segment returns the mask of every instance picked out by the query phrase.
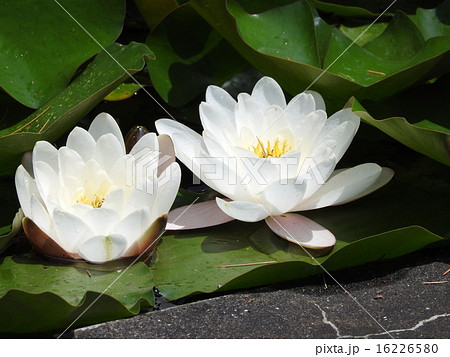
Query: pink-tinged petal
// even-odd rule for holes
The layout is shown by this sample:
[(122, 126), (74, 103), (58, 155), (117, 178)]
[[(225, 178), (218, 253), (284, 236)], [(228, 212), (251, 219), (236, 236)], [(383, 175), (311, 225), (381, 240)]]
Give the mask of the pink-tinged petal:
[(52, 219), (53, 217), (54, 228), (58, 239), (55, 238), (59, 245), (69, 252), (75, 253), (78, 251), (78, 247), (88, 239), (95, 235), (91, 228), (84, 222), (84, 220), (77, 216), (65, 211), (54, 211)]
[(167, 220), (167, 214), (164, 214), (156, 219), (148, 229), (144, 233), (141, 237), (137, 240), (127, 249), (123, 255), (123, 257), (127, 257), (136, 256), (141, 254), (150, 255), (155, 249), (160, 237), (164, 233)]
[(376, 164), (370, 163), (365, 163), (349, 169), (340, 170), (336, 170), (327, 182), (310, 197), (299, 205), (295, 210), (307, 210), (314, 209), (341, 204), (354, 200), (371, 192), (387, 183), (393, 177), (393, 171), (390, 169), (383, 169)]
[(53, 145), (46, 141), (38, 141), (33, 148), (33, 152), (32, 156), (33, 166), (35, 166), (37, 162), (42, 161), (46, 163), (56, 172), (58, 172), (58, 151)]
[(109, 235), (100, 235), (90, 238), (79, 247), (79, 255), (87, 261), (94, 263), (102, 263), (120, 258), (124, 252), (126, 248), (127, 244), (127, 240), (124, 236), (115, 234)]
[(336, 242), (335, 236), (328, 230), (317, 223), (303, 216), (296, 214), (284, 214), (279, 216), (269, 217), (265, 220), (271, 230), (280, 237), (304, 247), (312, 249), (322, 249), (332, 247)]
[(222, 211), (228, 215), (238, 220), (248, 222), (254, 222), (259, 221), (269, 216), (269, 211), (264, 207), (262, 205), (255, 202), (247, 201), (226, 201), (220, 198), (216, 198), (217, 204)]
[(158, 178), (176, 159), (174, 146), (171, 138), (167, 135), (158, 135), (159, 151), (160, 152), (159, 157), (157, 174)]
[(273, 79), (269, 77), (263, 77), (256, 83), (254, 87), (251, 95), (254, 100), (258, 103), (258, 105), (262, 106), (263, 110), (267, 107), (271, 105), (276, 105), (282, 108), (286, 107), (285, 97), (283, 92), (281, 88), (277, 82)]
[(86, 162), (94, 157), (95, 149), (95, 141), (91, 134), (84, 129), (79, 127), (75, 127), (70, 133), (67, 139), (66, 146), (71, 149), (77, 152), (82, 158)]
[(235, 219), (231, 217), (223, 212), (218, 206), (215, 200), (211, 200), (177, 208), (169, 212), (168, 217), (168, 222), (165, 230), (182, 230), (195, 229), (209, 227), (218, 225), (232, 221)]
[(70, 253), (66, 251), (57, 243), (50, 237), (45, 233), (30, 219), (25, 217), (22, 224), (26, 235), (28, 239), (34, 248), (37, 253), (46, 256), (65, 259), (80, 259), (80, 256), (77, 254)]
[(122, 147), (122, 150), (125, 154), (125, 146), (122, 134), (118, 125), (114, 118), (110, 115), (106, 113), (102, 113), (97, 116), (91, 124), (89, 128), (89, 132), (96, 141), (102, 136), (108, 133), (112, 133), (117, 139)]

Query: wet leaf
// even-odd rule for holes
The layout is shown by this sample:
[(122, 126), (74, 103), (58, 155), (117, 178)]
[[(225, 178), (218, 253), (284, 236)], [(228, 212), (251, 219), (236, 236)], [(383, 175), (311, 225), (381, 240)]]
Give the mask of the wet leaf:
[(29, 256), (4, 258), (0, 266), (0, 311), (2, 318), (0, 322), (0, 333), (24, 333), (61, 332), (70, 326), (75, 327), (136, 315), (140, 310), (142, 304), (147, 306), (154, 303), (153, 288), (153, 282), (147, 266), (141, 262), (132, 266), (127, 270), (123, 267), (109, 271), (103, 271), (102, 266), (88, 265), (82, 268), (60, 265), (55, 263), (42, 261)]
[(0, 53), (0, 86), (18, 101), (27, 106), (34, 108), (39, 107), (63, 90), (69, 82), (77, 68), (84, 62), (110, 44), (116, 39), (122, 28), (122, 24), (125, 11), (125, 4), (123, 0), (104, 0), (98, 1), (80, 0), (76, 2), (65, 0), (58, 1), (64, 9), (60, 7), (56, 1), (21, 0), (2, 3), (2, 15), (0, 23), (0, 42), (2, 46)]
[(139, 84), (133, 83), (122, 83), (115, 89), (104, 98), (105, 100), (110, 101), (118, 101), (127, 99), (131, 97), (136, 94), (138, 90), (142, 88), (143, 87)]
[(14, 172), (20, 161), (21, 154), (26, 151), (31, 150), (37, 140), (45, 140), (53, 142), (70, 129), (85, 115), (109, 93), (132, 74), (142, 69), (144, 65), (144, 60), (149, 60), (154, 56), (145, 45), (133, 42), (126, 46), (114, 44), (98, 55), (95, 59), (63, 92), (25, 119), (10, 127), (0, 131), (0, 175)]

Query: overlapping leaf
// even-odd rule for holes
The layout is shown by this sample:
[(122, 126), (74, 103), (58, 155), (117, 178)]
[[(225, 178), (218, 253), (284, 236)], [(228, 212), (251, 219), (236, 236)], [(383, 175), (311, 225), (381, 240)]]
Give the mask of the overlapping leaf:
[(18, 123), (6, 129), (0, 131), (0, 175), (14, 172), (20, 161), (20, 157), (22, 153), (31, 149), (38, 140), (54, 141), (70, 129), (99, 102), (115, 88), (132, 74), (142, 69), (145, 64), (144, 60), (152, 59), (153, 53), (143, 44), (131, 43), (126, 46), (114, 44), (98, 55), (95, 59), (64, 91), (31, 115)]
[[(370, 98), (375, 100), (389, 96), (415, 83), (425, 77), (447, 72), (450, 67), (450, 37), (445, 35), (430, 38), (423, 35), (418, 27), (405, 14), (398, 12), (383, 33), (362, 47), (355, 44), (341, 32), (324, 23), (318, 16), (315, 9), (309, 2), (300, 0), (288, 5), (273, 8), (262, 13), (248, 13), (237, 2), (230, 0), (216, 0), (212, 2), (201, 0), (192, 0), (192, 6), (254, 66), (262, 72), (275, 78), (288, 91), (295, 94), (311, 86), (325, 97), (329, 104), (335, 104), (335, 109), (342, 106), (349, 97), (354, 96), (359, 100)], [(438, 28), (448, 28), (435, 17), (429, 21), (435, 21)], [(422, 37), (421, 41), (415, 42)]]
[(32, 108), (38, 108), (65, 88), (76, 70), (80, 65), (95, 54), (101, 51), (102, 46), (106, 47), (116, 39), (122, 28), (125, 9), (125, 2), (121, 0), (103, 0), (99, 1), (81, 0), (75, 2), (68, 0), (53, 1), (31, 0), (19, 0), (17, 1), (2, 1), (1, 6), (2, 10), (0, 20), (0, 41), (1, 45), (0, 58), (0, 86), (21, 103)]

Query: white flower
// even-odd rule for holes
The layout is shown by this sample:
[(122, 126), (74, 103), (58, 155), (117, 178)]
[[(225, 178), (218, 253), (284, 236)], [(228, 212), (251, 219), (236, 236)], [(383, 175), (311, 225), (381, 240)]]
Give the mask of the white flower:
[(194, 211), (172, 224), (170, 216), (168, 228), (178, 229), (204, 226), (212, 222), (220, 223), (232, 219), (252, 222), (265, 219), (270, 228), (279, 236), (310, 248), (322, 248), (334, 245), (336, 239), (329, 231), (305, 217), (287, 212), (310, 210), (345, 203), (368, 194), (388, 182), (394, 173), (371, 162), (343, 170), (335, 170), (336, 165), (349, 146), (359, 126), (360, 119), (348, 109), (342, 109), (327, 119), (324, 101), (318, 93), (310, 91), (299, 94), (287, 104), (281, 87), (271, 78), (265, 76), (255, 86), (251, 95), (244, 93), (238, 95), (237, 102), (224, 90), (215, 86), (209, 86), (206, 92), (206, 102), (202, 102), (199, 109), (203, 130), (202, 136), (174, 120), (160, 119), (155, 123), (159, 134), (168, 134), (174, 141), (176, 156), (205, 183), (229, 199), (216, 198), (217, 205), (226, 215), (218, 215), (213, 219), (214, 206), (203, 203), (201, 210), (211, 216), (207, 222), (193, 222)]
[[(178, 192), (181, 174), (179, 166), (170, 155), (173, 150), (173, 146), (168, 136), (149, 133), (142, 137), (132, 149), (130, 153), (126, 155), (123, 137), (115, 120), (109, 114), (103, 113), (96, 117), (88, 131), (76, 126), (68, 136), (67, 145), (58, 150), (46, 141), (38, 141), (33, 150), (31, 175), (21, 164), (17, 169), (15, 178), (18, 197), (25, 216), (23, 224), (26, 235), (34, 247), (40, 253), (49, 256), (70, 259), (84, 259), (91, 262), (98, 263), (141, 254), (158, 239), (167, 222), (167, 214)], [(150, 157), (144, 164), (143, 182), (132, 176), (139, 170), (139, 160)]]

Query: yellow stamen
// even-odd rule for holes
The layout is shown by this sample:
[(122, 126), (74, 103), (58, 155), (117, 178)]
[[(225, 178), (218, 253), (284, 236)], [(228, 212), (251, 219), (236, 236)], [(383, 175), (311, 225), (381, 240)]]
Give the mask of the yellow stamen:
[(270, 141), (268, 139), (266, 147), (263, 143), (260, 138), (257, 137), (257, 145), (250, 148), (249, 146), (249, 150), (253, 150), (253, 151), (257, 156), (262, 158), (273, 157), (279, 157), (283, 155), (292, 149), (292, 145), (288, 145), (288, 139), (285, 139), (281, 145), (279, 138), (276, 138), (275, 142), (272, 146)]
[(93, 197), (88, 197), (85, 195), (81, 195), (79, 199), (75, 201), (78, 203), (89, 205), (90, 205), (95, 208), (100, 208), (102, 205), (105, 199), (105, 198), (95, 193)]

